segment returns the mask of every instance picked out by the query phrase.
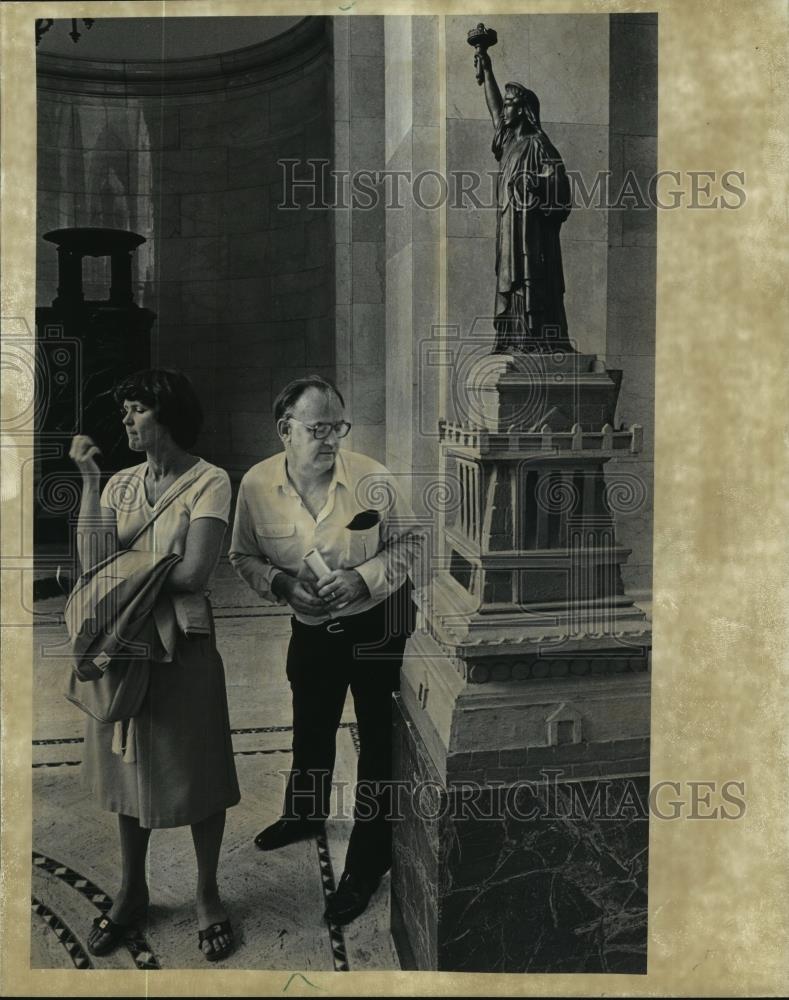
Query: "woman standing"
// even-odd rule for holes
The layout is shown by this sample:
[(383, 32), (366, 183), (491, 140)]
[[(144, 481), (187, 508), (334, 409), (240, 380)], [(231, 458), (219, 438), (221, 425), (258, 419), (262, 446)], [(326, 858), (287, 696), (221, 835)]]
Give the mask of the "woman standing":
[[(189, 638), (179, 630), (171, 662), (151, 662), (149, 689), (131, 732), (132, 752), (121, 755), (113, 744), (114, 726), (88, 717), (81, 779), (103, 808), (118, 814), (122, 873), (121, 887), (108, 914), (95, 920), (87, 946), (94, 955), (108, 954), (146, 910), (150, 896), (144, 868), (151, 829), (190, 825), (197, 862), (197, 909), (200, 949), (210, 962), (226, 957), (233, 948), (232, 930), (220, 898), (216, 876), (227, 808), (240, 800), (232, 748), (223, 665), (217, 649), (208, 605), (209, 635)], [(83, 475), (77, 546), (83, 572), (130, 541), (146, 522), (156, 519), (133, 543), (131, 548), (182, 556), (169, 572), (160, 601), (178, 594), (202, 594), (217, 563), (230, 511), (231, 491), (227, 472), (190, 453), (202, 425), (202, 409), (193, 388), (185, 375), (164, 369), (136, 372), (114, 389), (131, 450), (145, 454), (145, 462), (115, 474), (100, 494), (97, 445), (83, 434), (73, 439), (70, 455)]]

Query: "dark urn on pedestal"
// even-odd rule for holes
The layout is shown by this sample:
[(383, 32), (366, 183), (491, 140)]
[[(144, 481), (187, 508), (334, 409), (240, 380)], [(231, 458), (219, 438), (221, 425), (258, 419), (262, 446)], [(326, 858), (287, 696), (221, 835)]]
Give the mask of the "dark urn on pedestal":
[[(132, 254), (146, 239), (130, 231), (101, 228), (68, 228), (45, 233), (44, 239), (58, 248), (58, 293), (50, 306), (36, 307), (37, 367), (40, 382), (36, 418), (35, 541), (62, 544), (68, 541), (71, 523), (78, 507), (79, 484), (68, 454), (71, 437), (77, 433), (89, 433), (102, 451), (102, 468), (110, 473), (134, 462), (110, 391), (118, 378), (150, 365), (150, 333), (156, 314), (135, 304), (132, 283)], [(82, 269), (84, 257), (110, 257), (110, 286), (107, 299), (90, 301), (84, 298)]]

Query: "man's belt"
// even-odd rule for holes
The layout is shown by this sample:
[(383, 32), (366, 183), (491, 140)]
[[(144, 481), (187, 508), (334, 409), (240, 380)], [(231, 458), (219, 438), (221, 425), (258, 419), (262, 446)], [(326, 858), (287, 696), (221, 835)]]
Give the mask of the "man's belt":
[(294, 616), (291, 620), (294, 632), (314, 635), (320, 631), (337, 636), (345, 634), (353, 637), (370, 636), (382, 637), (382, 626), (387, 626), (385, 634), (389, 637), (397, 635), (409, 635), (414, 631), (415, 617), (415, 607), (412, 600), (412, 586), (409, 579), (401, 588), (368, 610), (354, 615), (347, 615), (316, 624), (305, 624)]

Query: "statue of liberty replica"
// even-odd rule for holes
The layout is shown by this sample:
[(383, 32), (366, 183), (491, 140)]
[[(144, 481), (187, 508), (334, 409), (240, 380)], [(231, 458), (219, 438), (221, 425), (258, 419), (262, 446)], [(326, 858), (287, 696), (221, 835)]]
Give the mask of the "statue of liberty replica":
[(564, 305), (564, 283), (559, 229), (570, 214), (571, 190), (562, 158), (541, 127), (538, 95), (517, 82), (506, 83), (502, 97), (487, 49), (497, 41), (496, 32), (479, 24), (468, 36), (468, 43), (475, 46), (475, 64), (478, 82), (484, 85), (485, 99), (494, 127), (492, 151), (500, 166), (497, 187), (497, 206), (495, 328), (496, 338), (493, 354), (570, 349)]

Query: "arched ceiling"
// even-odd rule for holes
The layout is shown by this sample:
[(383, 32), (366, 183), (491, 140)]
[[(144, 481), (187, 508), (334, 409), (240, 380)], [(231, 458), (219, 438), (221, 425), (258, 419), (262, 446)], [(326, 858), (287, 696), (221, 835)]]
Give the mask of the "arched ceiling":
[(71, 20), (60, 18), (44, 35), (36, 51), (61, 57), (101, 61), (143, 61), (163, 59), (177, 59), (218, 54), (239, 49), (272, 39), (293, 27), (302, 17), (265, 16), (251, 17), (168, 17), (157, 18), (138, 17), (118, 18), (97, 18), (91, 29), (87, 30), (80, 19), (76, 23), (81, 36), (75, 45), (70, 36)]

